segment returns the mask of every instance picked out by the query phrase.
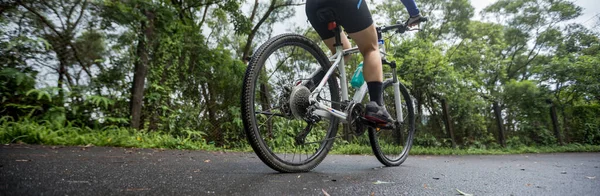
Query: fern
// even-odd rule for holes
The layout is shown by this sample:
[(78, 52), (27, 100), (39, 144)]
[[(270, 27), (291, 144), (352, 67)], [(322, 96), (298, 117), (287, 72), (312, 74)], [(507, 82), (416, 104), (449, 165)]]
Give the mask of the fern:
[(36, 94), (38, 95), (37, 98), (38, 101), (42, 99), (43, 97), (47, 97), (48, 101), (52, 102), (52, 97), (49, 92), (46, 91), (42, 89), (32, 89), (27, 92), (26, 91), (26, 96), (30, 96), (30, 94)]
[(108, 109), (108, 107), (114, 105), (115, 101), (109, 98), (103, 96), (93, 95), (89, 95), (91, 96), (87, 96), (86, 99), (87, 100), (92, 104), (97, 107), (103, 107), (104, 109)]
[(30, 80), (34, 80), (32, 77), (25, 73), (24, 73), (17, 69), (8, 67), (6, 68), (2, 68), (0, 71), (0, 76), (8, 78), (14, 78), (16, 85), (20, 85), (25, 81)]

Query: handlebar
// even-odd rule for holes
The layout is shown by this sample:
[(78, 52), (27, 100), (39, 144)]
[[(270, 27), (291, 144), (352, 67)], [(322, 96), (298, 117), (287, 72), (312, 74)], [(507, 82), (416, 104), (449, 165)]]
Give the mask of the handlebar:
[[(386, 26), (376, 27), (377, 34), (378, 36), (378, 40), (381, 40), (382, 38), (382, 33), (384, 33), (392, 30), (396, 30), (396, 32), (401, 34), (407, 32), (405, 31), (421, 30), (419, 29), (410, 29), (408, 28), (406, 23), (400, 23), (400, 21), (398, 21), (398, 23), (394, 25)], [(427, 22), (429, 18), (425, 17), (421, 17), (419, 20), (419, 22)], [(351, 39), (350, 36), (347, 36), (348, 39)]]
[[(419, 29), (409, 29), (406, 23), (396, 23), (398, 24), (387, 26), (377, 27), (377, 33), (379, 38), (381, 39), (381, 33), (383, 33), (394, 30), (398, 33), (402, 33), (401, 34), (407, 31), (417, 30)], [(428, 21), (428, 18), (426, 17), (421, 17), (419, 20), (419, 22), (424, 22)]]

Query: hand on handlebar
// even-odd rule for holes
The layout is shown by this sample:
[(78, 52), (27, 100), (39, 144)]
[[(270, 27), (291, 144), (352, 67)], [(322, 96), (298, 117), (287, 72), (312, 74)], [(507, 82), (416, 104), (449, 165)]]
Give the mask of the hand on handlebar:
[[(420, 28), (414, 28), (412, 27), (418, 26), (420, 22), (424, 22), (429, 20), (427, 19), (429, 18), (418, 15), (415, 19), (411, 17), (410, 19), (403, 23), (399, 21), (394, 25), (378, 27), (376, 28), (377, 30), (378, 38), (382, 39), (381, 38), (381, 34), (389, 31), (393, 31), (401, 34), (406, 32), (407, 31), (411, 31), (420, 30)], [(411, 21), (412, 18), (412, 23)]]
[(415, 15), (417, 16), (411, 16), (405, 23), (405, 25), (409, 28), (414, 28), (414, 27), (419, 25), (421, 21), (419, 19), (422, 17), (419, 15)]

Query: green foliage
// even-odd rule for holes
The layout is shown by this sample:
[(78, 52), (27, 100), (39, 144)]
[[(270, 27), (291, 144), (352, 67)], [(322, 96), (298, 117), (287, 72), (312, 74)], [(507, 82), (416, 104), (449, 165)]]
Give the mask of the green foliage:
[(109, 98), (101, 96), (93, 95), (89, 96), (85, 99), (88, 101), (92, 104), (97, 107), (101, 107), (105, 109), (106, 109), (110, 108), (108, 107), (114, 105), (115, 101)]
[(32, 94), (37, 94), (37, 100), (39, 101), (43, 99), (41, 98), (47, 98), (47, 100), (51, 102), (52, 100), (52, 98), (49, 92), (47, 91), (35, 89), (31, 89), (24, 95), (26, 96), (30, 96)]
[[(275, 23), (288, 24), (288, 19), (295, 14), (291, 6), (302, 1), (278, 0), (258, 3), (255, 15), (250, 15), (255, 2), (236, 0), (212, 1), (189, 0), (183, 1), (149, 0), (103, 1), (70, 1), (24, 2), (40, 16), (21, 6), (5, 10), (0, 20), (0, 50), (0, 114), (4, 119), (2, 133), (3, 142), (17, 141), (69, 145), (91, 143), (103, 145), (195, 148), (187, 145), (211, 143), (224, 148), (248, 150), (241, 120), (239, 105), (242, 80), (246, 66), (240, 58), (246, 45), (252, 50), (266, 38), (271, 37)], [(507, 146), (509, 152), (545, 152), (539, 148), (526, 147), (541, 145), (552, 146), (557, 143), (550, 116), (551, 105), (556, 107), (560, 132), (568, 143), (600, 144), (598, 104), (600, 100), (600, 38), (599, 34), (581, 24), (568, 24), (583, 11), (570, 0), (498, 0), (481, 13), (484, 21), (474, 20), (474, 7), (466, 0), (426, 0), (417, 2), (423, 15), (430, 17), (419, 32), (399, 36), (385, 35), (388, 59), (398, 61), (398, 74), (415, 99), (418, 127), (415, 152), (426, 154), (452, 154), (450, 136), (446, 131), (441, 102), (446, 101), (455, 139), (461, 153), (508, 153), (498, 149), (498, 131), (491, 103), (498, 102), (502, 114)], [(140, 50), (148, 53), (141, 118), (142, 129), (136, 131), (127, 129), (131, 122), (131, 92), (135, 66), (141, 62)], [(386, 25), (405, 20), (407, 15), (400, 1), (385, 0), (370, 8)], [(338, 140), (333, 151), (345, 153), (370, 153), (366, 139), (358, 137), (350, 141)], [(303, 126), (274, 122), (273, 126), (288, 134), (294, 134)], [(289, 28), (318, 42), (320, 38), (310, 27)], [(268, 141), (282, 145), (282, 150), (295, 146), (289, 137), (276, 137)], [(299, 65), (308, 62), (305, 55), (290, 59)], [(563, 151), (580, 149), (589, 150), (585, 147), (568, 145)], [(264, 14), (268, 14), (260, 27), (255, 29)], [(356, 56), (353, 60), (355, 67), (362, 57)], [(83, 14), (79, 22), (72, 20), (78, 18), (79, 10)], [(348, 74), (356, 68), (348, 65)], [(146, 143), (137, 140), (138, 136), (143, 139)]]
[[(411, 148), (410, 155), (495, 155), (541, 153), (554, 153), (577, 152), (600, 152), (600, 146), (596, 145), (583, 145), (576, 143), (562, 146), (522, 146), (503, 148), (496, 147), (488, 148), (461, 148), (437, 147), (414, 146)], [(330, 153), (333, 154), (352, 154), (371, 155), (372, 151), (371, 147), (367, 145), (351, 144), (341, 146), (335, 146)]]
[(109, 126), (99, 130), (95, 130), (88, 127), (81, 127), (75, 126), (71, 123), (67, 123), (66, 125), (56, 124), (49, 121), (43, 121), (40, 123), (28, 120), (14, 121), (6, 117), (0, 119), (0, 143), (4, 144), (17, 143), (21, 142), (31, 144), (62, 145), (84, 145), (107, 146), (153, 148), (192, 149), (200, 149), (209, 150), (215, 148), (207, 144), (200, 132), (188, 131), (188, 135), (183, 137), (175, 136), (160, 132), (141, 132), (126, 128), (114, 127)]
[(571, 122), (573, 125), (571, 132), (567, 133), (574, 142), (597, 145), (600, 144), (600, 104), (595, 104), (593, 105), (582, 105), (573, 107), (569, 113), (572, 119)]
[(423, 134), (419, 134), (413, 141), (414, 145), (417, 146), (440, 147), (441, 145), (442, 147), (442, 143), (438, 141), (436, 137), (431, 134), (427, 133)]

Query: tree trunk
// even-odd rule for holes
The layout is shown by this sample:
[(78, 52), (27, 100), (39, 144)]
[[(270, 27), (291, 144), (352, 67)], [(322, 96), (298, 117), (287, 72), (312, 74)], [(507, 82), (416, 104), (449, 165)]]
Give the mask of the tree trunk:
[[(148, 58), (148, 54), (145, 47), (145, 42), (143, 36), (138, 40), (138, 44), (136, 53), (139, 58), (135, 64), (133, 82), (132, 90), (131, 107), (131, 117), (132, 115), (131, 124), (132, 128), (139, 129), (141, 128), (141, 123), (140, 121), (141, 117), (141, 113), (143, 98), (144, 88), (147, 71)], [(143, 28), (146, 25), (142, 25)]]
[(66, 66), (62, 63), (61, 62), (59, 66), (58, 73), (59, 75), (57, 84), (58, 90), (58, 98), (59, 96), (57, 103), (58, 101), (59, 106), (63, 107), (64, 105), (64, 92), (63, 87), (64, 81), (64, 77), (66, 70)]
[[(261, 81), (259, 91), (260, 91), (260, 95), (262, 111), (267, 111), (271, 112), (273, 111), (269, 111), (273, 108), (270, 107), (270, 100), (268, 96), (269, 89), (268, 88), (267, 84)], [(273, 136), (273, 132), (272, 131), (273, 127), (272, 118), (268, 118), (267, 123), (267, 131), (268, 137), (272, 137)]]
[(497, 101), (494, 101), (493, 104), (493, 108), (496, 120), (498, 131), (498, 138), (500, 143), (502, 147), (506, 147), (505, 136), (503, 122), (501, 111), (501, 109)]
[(148, 46), (147, 41), (151, 39), (153, 34), (154, 29), (153, 22), (154, 14), (149, 11), (145, 11), (145, 14), (148, 19), (148, 23), (141, 21), (141, 29), (143, 33), (138, 35), (138, 43), (136, 53), (139, 59), (135, 62), (133, 83), (131, 92), (132, 94), (130, 105), (132, 119), (131, 120), (131, 124), (132, 128), (137, 129), (141, 129), (143, 123), (141, 122), (142, 108), (143, 102), (145, 81), (149, 62)]
[(565, 114), (565, 111), (564, 106), (560, 108), (561, 110), (562, 119), (563, 123), (564, 131), (564, 139), (568, 144), (571, 140), (571, 139), (569, 135), (570, 131), (570, 127), (568, 122), (567, 117)]
[(563, 145), (563, 140), (560, 133), (559, 123), (557, 117), (557, 113), (555, 104), (551, 101), (550, 102), (551, 106), (550, 111), (552, 122), (554, 132), (555, 136), (558, 141), (560, 145)]
[(416, 100), (417, 108), (416, 106), (415, 115), (415, 122), (416, 120), (415, 126), (420, 127), (418, 126), (422, 125), (423, 120), (422, 118), (424, 117), (422, 113), (423, 109), (423, 100), (421, 92), (422, 91), (416, 90), (415, 89), (414, 93)]
[(216, 102), (216, 98), (214, 98), (215, 94), (215, 88), (211, 82), (207, 82), (205, 86), (206, 86), (206, 88), (204, 92), (206, 100), (207, 106), (207, 110), (208, 114), (209, 122), (212, 126), (210, 133), (213, 137), (213, 139), (217, 145), (222, 145), (224, 140), (223, 141), (224, 137), (223, 132), (219, 130), (219, 123), (217, 119), (217, 113), (216, 106), (217, 108)]
[(452, 143), (452, 147), (455, 148), (456, 148), (456, 144), (452, 122), (451, 116), (449, 115), (449, 111), (446, 99), (441, 99), (442, 106), (443, 112), (443, 116), (445, 124), (445, 127), (449, 137), (450, 137)]

